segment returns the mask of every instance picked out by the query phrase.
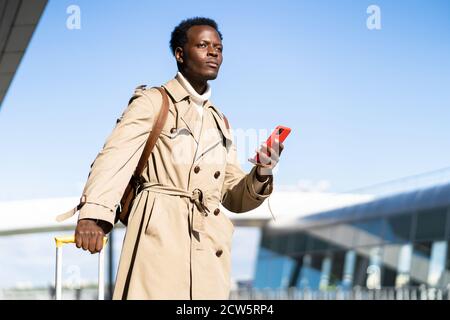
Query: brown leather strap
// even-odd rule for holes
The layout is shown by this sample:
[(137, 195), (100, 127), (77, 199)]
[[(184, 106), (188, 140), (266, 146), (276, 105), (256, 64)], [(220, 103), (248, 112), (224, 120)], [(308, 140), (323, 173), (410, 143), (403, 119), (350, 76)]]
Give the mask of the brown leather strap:
[(134, 176), (139, 177), (144, 170), (146, 166), (151, 153), (159, 137), (167, 119), (169, 108), (169, 103), (168, 96), (165, 90), (161, 87), (153, 87), (161, 93), (162, 97), (162, 106), (154, 123), (149, 137), (147, 141), (142, 154), (135, 171)]

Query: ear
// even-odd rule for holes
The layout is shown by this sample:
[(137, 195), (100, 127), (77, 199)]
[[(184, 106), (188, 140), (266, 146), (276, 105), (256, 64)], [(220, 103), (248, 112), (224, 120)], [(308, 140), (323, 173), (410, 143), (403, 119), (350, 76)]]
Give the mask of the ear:
[(184, 61), (183, 56), (184, 58), (184, 53), (182, 48), (181, 47), (177, 47), (175, 50), (175, 57), (178, 64), (182, 64)]

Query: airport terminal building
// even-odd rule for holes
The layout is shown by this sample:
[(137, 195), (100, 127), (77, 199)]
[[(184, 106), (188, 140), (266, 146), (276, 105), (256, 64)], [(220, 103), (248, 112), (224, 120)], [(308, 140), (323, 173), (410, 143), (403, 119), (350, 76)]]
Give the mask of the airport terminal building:
[(450, 183), (434, 187), (380, 198), (361, 204), (353, 205), (303, 217), (280, 224), (267, 224), (263, 230), (258, 255), (253, 284), (254, 289), (274, 288), (292, 288), (318, 290), (349, 289), (355, 288), (368, 289), (401, 288), (419, 287), (448, 289), (450, 282)]

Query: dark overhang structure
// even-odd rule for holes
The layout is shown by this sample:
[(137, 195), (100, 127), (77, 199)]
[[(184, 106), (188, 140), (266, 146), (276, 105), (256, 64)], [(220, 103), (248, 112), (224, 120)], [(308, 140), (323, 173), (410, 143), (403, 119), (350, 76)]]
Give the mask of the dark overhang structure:
[(0, 108), (10, 85), (18, 68), (44, 10), (48, 1), (46, 0), (0, 0)]

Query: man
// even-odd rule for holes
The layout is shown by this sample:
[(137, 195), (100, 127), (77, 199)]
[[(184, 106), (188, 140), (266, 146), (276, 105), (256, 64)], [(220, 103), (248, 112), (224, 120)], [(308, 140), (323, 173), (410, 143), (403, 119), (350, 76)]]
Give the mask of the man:
[[(237, 160), (236, 150), (225, 117), (210, 100), (211, 90), (207, 81), (216, 79), (222, 62), (222, 36), (213, 20), (205, 18), (193, 18), (181, 22), (173, 31), (170, 46), (177, 62), (178, 75), (163, 86), (170, 97), (169, 115), (142, 177), (145, 182), (141, 187), (133, 203), (122, 250), (113, 299), (228, 299), (230, 287), (230, 272), (231, 242), (234, 226), (226, 215), (220, 212), (219, 204), (236, 213), (246, 212), (259, 206), (272, 193), (273, 181), (271, 171), (277, 163), (283, 146), (276, 141), (272, 149), (264, 146), (258, 151), (262, 164), (256, 164), (248, 175), (243, 172)], [(113, 228), (115, 212), (127, 184), (136, 167), (155, 117), (161, 107), (163, 96), (155, 89), (138, 88), (130, 103), (92, 165), (82, 197), (78, 223), (75, 231), (76, 247), (95, 253), (102, 249), (102, 238)]]

